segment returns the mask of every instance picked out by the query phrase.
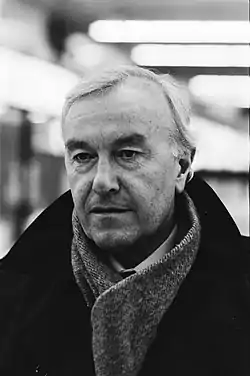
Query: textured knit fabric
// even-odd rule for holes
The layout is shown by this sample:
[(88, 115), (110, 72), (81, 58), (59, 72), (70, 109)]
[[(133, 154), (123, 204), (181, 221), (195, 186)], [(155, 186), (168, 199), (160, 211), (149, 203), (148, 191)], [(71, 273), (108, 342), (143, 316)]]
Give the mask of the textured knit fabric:
[(200, 223), (193, 203), (188, 195), (184, 193), (182, 211), (189, 220), (189, 228), (181, 241), (159, 261), (140, 271), (124, 279), (105, 264), (105, 260), (92, 243), (85, 236), (75, 212), (73, 214), (73, 229), (74, 235), (72, 245), (72, 263), (74, 275), (87, 303), (91, 308), (91, 322), (93, 331), (92, 338), (92, 347), (96, 376), (136, 376), (140, 370), (148, 349), (156, 334), (158, 324), (174, 299), (182, 282), (192, 266), (199, 246), (200, 234)]

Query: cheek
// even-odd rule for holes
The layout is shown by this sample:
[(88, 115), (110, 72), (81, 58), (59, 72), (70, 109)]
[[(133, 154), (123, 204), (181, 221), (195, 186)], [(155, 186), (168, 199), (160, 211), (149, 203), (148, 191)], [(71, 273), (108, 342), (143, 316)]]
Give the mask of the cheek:
[(174, 201), (175, 191), (175, 177), (174, 170), (172, 166), (165, 166), (165, 169), (163, 168), (157, 171), (149, 177), (147, 182), (148, 192), (148, 197), (149, 201), (148, 203), (149, 211), (154, 214), (155, 218), (161, 217), (163, 215), (167, 215), (169, 210), (172, 206)]
[(71, 169), (72, 170), (67, 170), (67, 174), (69, 185), (72, 195), (75, 206), (79, 208), (84, 208), (85, 202), (87, 198), (90, 187), (90, 182), (87, 176), (77, 173)]
[(151, 191), (151, 195), (157, 200), (159, 196), (166, 195), (167, 197), (168, 192), (173, 190), (175, 185), (175, 177), (174, 170), (173, 166), (159, 166), (161, 167), (154, 171), (149, 172), (151, 173), (146, 176), (146, 182), (147, 188)]
[(67, 178), (73, 197), (74, 195), (76, 190), (78, 179), (77, 180), (77, 175), (76, 175), (71, 167), (67, 166), (67, 163), (66, 165)]
[(155, 215), (160, 215), (168, 209), (173, 199), (175, 190), (173, 182), (169, 181), (166, 177), (167, 176), (162, 176), (161, 179), (158, 175), (158, 178), (152, 186), (151, 191), (151, 199), (150, 204), (151, 212), (155, 212)]
[(136, 177), (131, 181), (131, 185), (128, 185), (129, 179), (126, 180), (126, 187), (133, 199), (137, 208), (137, 213), (141, 221), (146, 219), (147, 223), (151, 218), (153, 220), (164, 212), (166, 207), (169, 207), (169, 203), (172, 201), (174, 194), (174, 187), (173, 176), (169, 177), (168, 171), (157, 171), (152, 171)]

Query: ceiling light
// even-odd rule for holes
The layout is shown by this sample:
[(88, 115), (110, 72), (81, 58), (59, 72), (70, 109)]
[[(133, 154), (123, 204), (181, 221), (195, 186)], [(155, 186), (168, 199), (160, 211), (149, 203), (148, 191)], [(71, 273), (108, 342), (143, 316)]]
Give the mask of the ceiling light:
[(186, 21), (188, 20), (180, 21), (152, 20), (148, 21), (142, 20), (98, 20), (89, 25), (89, 33), (90, 37), (99, 42), (118, 43), (207, 43), (242, 44), (246, 44), (250, 42), (250, 25), (248, 21)]
[(197, 98), (208, 103), (219, 103), (224, 106), (236, 107), (243, 108), (248, 108), (250, 105), (250, 77), (246, 76), (206, 75), (198, 75), (190, 79), (189, 84), (189, 88), (191, 93)]
[(192, 116), (191, 120), (191, 124), (196, 142), (197, 146), (197, 150), (194, 161), (192, 166), (196, 172), (198, 170), (217, 171), (233, 171), (238, 172), (240, 171), (249, 172), (249, 138), (243, 133), (223, 124), (200, 117), (196, 116)]
[(65, 97), (68, 92), (78, 81), (78, 77), (73, 73), (64, 68), (15, 51), (0, 46), (0, 59), (1, 63), (0, 78), (1, 85), (0, 96), (0, 103), (14, 106), (18, 108), (23, 108), (30, 111), (45, 113), (49, 115), (55, 115), (59, 117)]
[(142, 44), (134, 47), (131, 52), (131, 57), (134, 62), (139, 65), (150, 66), (166, 66), (211, 67), (250, 67), (250, 50), (248, 45), (172, 45)]

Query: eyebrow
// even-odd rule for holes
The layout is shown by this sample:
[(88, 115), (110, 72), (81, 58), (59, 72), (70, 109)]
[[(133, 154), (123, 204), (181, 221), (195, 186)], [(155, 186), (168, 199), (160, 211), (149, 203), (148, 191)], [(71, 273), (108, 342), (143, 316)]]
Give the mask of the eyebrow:
[(133, 133), (133, 134), (126, 136), (119, 137), (119, 138), (115, 140), (113, 144), (114, 144), (115, 147), (121, 147), (126, 145), (137, 146), (142, 146), (145, 142), (146, 139), (145, 136), (137, 133)]
[(89, 147), (90, 147), (88, 143), (82, 140), (78, 140), (73, 138), (73, 139), (68, 140), (65, 145), (66, 149), (71, 152), (72, 152), (77, 149), (89, 149)]
[[(123, 136), (118, 138), (113, 142), (113, 146), (116, 147), (121, 147), (126, 145), (137, 146), (141, 146), (145, 144), (146, 138), (145, 136), (137, 133), (133, 133), (133, 134), (127, 136)], [(73, 139), (68, 140), (65, 145), (66, 149), (71, 152), (72, 152), (77, 149), (90, 149), (91, 145), (87, 142), (83, 140), (78, 140), (73, 138)]]

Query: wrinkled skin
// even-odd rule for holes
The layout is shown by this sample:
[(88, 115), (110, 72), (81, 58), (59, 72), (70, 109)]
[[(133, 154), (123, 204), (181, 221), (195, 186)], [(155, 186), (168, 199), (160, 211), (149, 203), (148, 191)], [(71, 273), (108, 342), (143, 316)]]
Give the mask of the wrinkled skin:
[[(115, 254), (127, 254), (131, 261), (130, 265), (139, 262), (154, 250), (169, 234), (173, 227), (174, 219), (175, 195), (183, 191), (188, 170), (183, 171), (181, 160), (173, 155), (173, 146), (169, 139), (169, 130), (173, 125), (171, 114), (168, 104), (161, 90), (156, 84), (140, 78), (129, 78), (126, 82), (101, 96), (86, 97), (75, 102), (70, 109), (66, 117), (63, 127), (63, 135), (65, 146), (65, 162), (69, 183), (77, 213), (85, 233), (100, 248)], [(190, 161), (186, 161), (186, 165), (190, 166)]]

